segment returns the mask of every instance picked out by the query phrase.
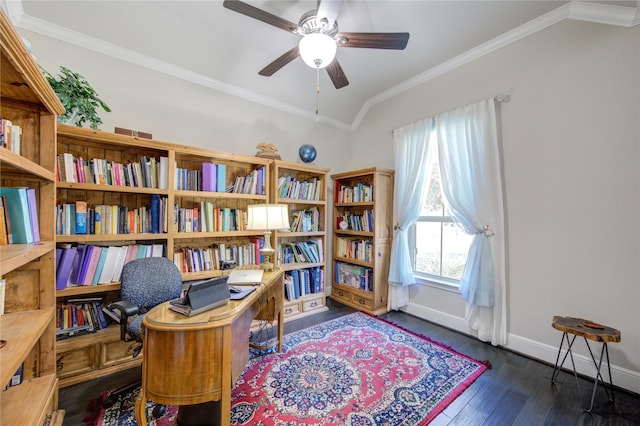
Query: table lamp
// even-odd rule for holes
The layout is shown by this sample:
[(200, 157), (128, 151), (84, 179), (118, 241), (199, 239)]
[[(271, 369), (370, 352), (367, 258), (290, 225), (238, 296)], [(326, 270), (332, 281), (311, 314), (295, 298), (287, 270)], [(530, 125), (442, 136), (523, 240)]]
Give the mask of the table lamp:
[(255, 204), (248, 206), (247, 225), (247, 230), (264, 230), (264, 244), (260, 251), (264, 258), (262, 268), (267, 271), (273, 271), (274, 267), (273, 263), (270, 261), (275, 251), (271, 245), (271, 230), (289, 230), (288, 206), (283, 204)]

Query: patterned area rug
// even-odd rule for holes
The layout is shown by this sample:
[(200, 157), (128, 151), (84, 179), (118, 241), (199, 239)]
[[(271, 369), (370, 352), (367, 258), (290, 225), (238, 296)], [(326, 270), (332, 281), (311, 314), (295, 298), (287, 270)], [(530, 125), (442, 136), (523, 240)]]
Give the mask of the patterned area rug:
[[(377, 425), (426, 425), (469, 386), (488, 367), (482, 363), (387, 322), (362, 313), (354, 313), (307, 329), (286, 335), (283, 353), (253, 357), (232, 390), (231, 425), (350, 425), (354, 426)], [(103, 415), (104, 422), (97, 425), (134, 425), (133, 413), (122, 412), (122, 404), (116, 404)], [(170, 408), (168, 416), (175, 418), (174, 406)], [(163, 425), (166, 418), (160, 418), (156, 424)], [(117, 405), (117, 413), (108, 413)]]

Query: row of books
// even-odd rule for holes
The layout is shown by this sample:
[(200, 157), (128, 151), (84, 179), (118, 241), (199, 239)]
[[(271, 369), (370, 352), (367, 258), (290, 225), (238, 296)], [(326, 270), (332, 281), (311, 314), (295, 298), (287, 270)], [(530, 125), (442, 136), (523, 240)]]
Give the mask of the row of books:
[(320, 200), (320, 194), (322, 183), (322, 181), (316, 178), (311, 178), (305, 181), (298, 181), (295, 177), (289, 176), (283, 176), (278, 179), (278, 198), (289, 198), (303, 200), (309, 200), (316, 201)]
[(324, 261), (323, 256), (323, 248), (322, 239), (318, 238), (314, 238), (307, 241), (287, 242), (280, 243), (278, 249), (278, 256), (279, 264), (304, 263), (321, 263)]
[(89, 160), (82, 157), (77, 157), (70, 153), (57, 154), (56, 169), (56, 181), (97, 184), (104, 185), (168, 189), (168, 176), (169, 168), (168, 157), (162, 157), (158, 158), (141, 156), (140, 161), (124, 164), (119, 162), (96, 158)]
[(162, 257), (164, 252), (163, 244), (111, 246), (105, 246), (89, 245), (80, 243), (76, 245), (63, 244), (56, 248), (56, 289), (61, 290), (70, 285), (97, 285), (120, 281), (122, 270), (125, 264), (134, 259), (148, 257)]
[(359, 183), (354, 186), (352, 186), (336, 183), (335, 198), (337, 203), (374, 202), (374, 189), (373, 185)]
[(285, 296), (290, 302), (308, 294), (320, 293), (324, 293), (324, 270), (318, 267), (311, 268), (301, 269), (286, 272), (284, 278)]
[(21, 155), (22, 139), (22, 127), (5, 118), (0, 117), (0, 145), (5, 148), (16, 154)]
[(340, 262), (336, 262), (334, 265), (334, 280), (336, 283), (363, 290), (373, 291), (373, 269), (371, 268)]
[(23, 187), (0, 187), (0, 245), (13, 244), (23, 244), (40, 242), (39, 222), (35, 189)]
[(214, 207), (213, 203), (202, 201), (200, 207), (188, 208), (180, 208), (176, 203), (174, 215), (177, 217), (176, 230), (179, 232), (213, 232), (228, 231), (245, 230), (246, 226), (246, 217), (247, 213), (245, 210), (226, 208), (218, 208)]
[(180, 190), (200, 191), (209, 192), (223, 192), (264, 195), (265, 193), (265, 182), (266, 166), (260, 166), (247, 175), (239, 175), (234, 179), (232, 184), (227, 185), (227, 168), (225, 164), (220, 164), (203, 162), (200, 170), (192, 170), (181, 168), (176, 168), (175, 179), (175, 189)]
[(174, 252), (173, 259), (174, 263), (182, 273), (217, 270), (222, 270), (224, 263), (230, 263), (237, 266), (258, 265), (262, 264), (263, 260), (260, 252), (260, 248), (263, 244), (263, 238), (252, 238), (249, 243), (237, 245), (215, 244), (211, 247), (199, 248), (193, 248), (187, 247), (178, 249)]
[(348, 226), (346, 230), (358, 231), (373, 232), (374, 230), (374, 214), (372, 210), (364, 210), (362, 215), (357, 215), (346, 212), (341, 216), (336, 216), (336, 221), (337, 229), (345, 229), (340, 227), (340, 223), (344, 221)]
[(335, 246), (336, 250), (335, 254), (336, 256), (354, 259), (366, 262), (371, 262), (373, 258), (373, 245), (371, 240), (352, 238), (337, 237)]
[(82, 235), (86, 234), (95, 235), (135, 234), (144, 233), (163, 233), (168, 232), (169, 220), (167, 198), (161, 197), (157, 194), (151, 194), (150, 206), (143, 206), (136, 208), (130, 208), (126, 206), (110, 205), (99, 205), (91, 206), (85, 201), (61, 204), (56, 206), (56, 235)]
[(321, 230), (321, 219), (319, 210), (316, 206), (309, 209), (299, 210), (295, 210), (290, 213), (290, 228), (291, 232), (312, 232)]
[(70, 299), (63, 303), (57, 305), (56, 314), (56, 339), (59, 340), (66, 338), (95, 332), (107, 328), (109, 324), (105, 315), (102, 309), (102, 302), (101, 298), (84, 298), (82, 299)]

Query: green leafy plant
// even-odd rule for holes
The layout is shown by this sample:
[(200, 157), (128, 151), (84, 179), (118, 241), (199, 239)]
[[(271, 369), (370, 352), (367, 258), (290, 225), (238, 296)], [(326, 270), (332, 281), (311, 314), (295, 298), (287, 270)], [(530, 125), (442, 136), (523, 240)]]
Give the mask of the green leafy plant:
[(60, 66), (60, 75), (55, 77), (43, 69), (43, 74), (60, 100), (66, 110), (65, 114), (58, 117), (59, 122), (72, 123), (82, 128), (86, 122), (92, 129), (97, 130), (102, 121), (98, 113), (98, 108), (102, 108), (105, 112), (111, 112), (111, 110), (104, 101), (101, 100), (96, 92), (82, 75), (72, 71), (65, 67)]

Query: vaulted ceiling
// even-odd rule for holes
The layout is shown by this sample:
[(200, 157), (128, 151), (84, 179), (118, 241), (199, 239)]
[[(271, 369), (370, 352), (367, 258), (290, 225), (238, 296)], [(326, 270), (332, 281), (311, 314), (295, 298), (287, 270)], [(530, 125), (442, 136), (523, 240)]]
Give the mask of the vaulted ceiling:
[[(300, 36), (225, 8), (222, 1), (7, 1), (5, 5), (16, 26), (52, 37), (242, 97), (310, 119), (316, 119), (316, 72), (297, 58), (269, 77), (257, 75), (260, 70), (297, 44)], [(349, 81), (349, 86), (336, 90), (325, 71), (320, 72), (319, 112), (321, 121), (347, 131), (356, 128), (370, 107), (378, 102), (500, 47), (566, 19), (576, 19), (630, 27), (638, 23), (638, 1), (606, 2), (528, 1), (516, 0), (490, 1), (344, 0), (337, 18), (340, 32), (407, 32), (411, 34), (405, 50), (395, 50), (340, 47), (336, 56)], [(246, 3), (296, 24), (304, 13), (317, 7), (316, 0), (247, 0)]]

